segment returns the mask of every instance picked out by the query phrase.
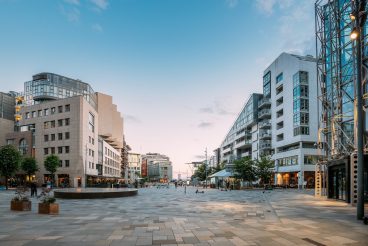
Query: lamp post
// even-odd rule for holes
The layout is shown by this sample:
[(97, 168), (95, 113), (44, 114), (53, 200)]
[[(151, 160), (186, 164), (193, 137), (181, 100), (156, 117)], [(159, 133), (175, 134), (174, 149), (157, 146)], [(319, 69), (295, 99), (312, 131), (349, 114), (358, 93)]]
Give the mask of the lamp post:
[(205, 163), (205, 178), (206, 176), (205, 182), (205, 186), (207, 190), (207, 148), (206, 146), (205, 153), (206, 158)]
[(361, 220), (364, 216), (364, 167), (363, 169), (364, 161), (364, 155), (363, 151), (364, 147), (363, 142), (364, 138), (363, 125), (363, 118), (362, 85), (362, 56), (361, 52), (362, 48), (361, 42), (362, 38), (362, 28), (365, 23), (367, 14), (365, 10), (366, 0), (355, 0), (355, 12), (350, 15), (351, 20), (354, 22), (354, 27), (350, 35), (351, 39), (356, 41), (356, 62), (357, 66), (356, 91), (356, 105), (355, 103), (357, 130), (356, 134), (357, 168), (357, 219)]

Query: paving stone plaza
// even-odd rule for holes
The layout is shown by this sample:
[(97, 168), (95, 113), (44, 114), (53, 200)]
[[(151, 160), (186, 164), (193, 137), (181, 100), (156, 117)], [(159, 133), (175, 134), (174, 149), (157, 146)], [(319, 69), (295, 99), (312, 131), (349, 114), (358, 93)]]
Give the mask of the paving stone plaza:
[(283, 190), (264, 191), (259, 190), (245, 191), (222, 191), (209, 189), (202, 193), (195, 194), (195, 188), (188, 186), (186, 195), (182, 187), (165, 189), (148, 188), (140, 189), (137, 196), (129, 197), (94, 200), (58, 200), (60, 207), (60, 215), (54, 216), (37, 214), (37, 200), (33, 197), (32, 212), (11, 212), (9, 203), (15, 191), (0, 191), (0, 245), (38, 245), (199, 245), (359, 245), (368, 245), (368, 227), (360, 221), (355, 220), (355, 208), (340, 202), (319, 200), (314, 198), (311, 191)]

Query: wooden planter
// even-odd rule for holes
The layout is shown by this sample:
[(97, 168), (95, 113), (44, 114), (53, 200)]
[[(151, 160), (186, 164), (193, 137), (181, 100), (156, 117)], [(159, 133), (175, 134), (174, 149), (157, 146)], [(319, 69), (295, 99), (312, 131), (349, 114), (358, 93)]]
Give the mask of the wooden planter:
[(38, 213), (41, 214), (59, 214), (59, 204), (55, 203), (39, 203), (38, 209)]
[(16, 211), (30, 211), (31, 209), (31, 201), (11, 201), (11, 210)]

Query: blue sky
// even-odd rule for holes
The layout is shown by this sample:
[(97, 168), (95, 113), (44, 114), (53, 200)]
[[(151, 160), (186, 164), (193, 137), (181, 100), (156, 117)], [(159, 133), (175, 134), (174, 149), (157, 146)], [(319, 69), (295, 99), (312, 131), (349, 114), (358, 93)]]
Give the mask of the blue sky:
[(111, 95), (125, 119), (125, 133), (128, 142), (136, 152), (162, 152), (173, 159), (175, 175), (180, 171), (186, 173), (187, 167), (184, 163), (202, 159), (206, 147), (211, 151), (219, 145), (251, 92), (261, 92), (262, 72), (281, 52), (315, 55), (314, 46), (314, 0), (308, 0), (56, 0), (52, 1), (42, 0), (0, 0), (0, 91), (23, 90), (23, 82), (31, 79), (32, 74), (46, 71), (80, 79), (91, 84), (94, 89)]

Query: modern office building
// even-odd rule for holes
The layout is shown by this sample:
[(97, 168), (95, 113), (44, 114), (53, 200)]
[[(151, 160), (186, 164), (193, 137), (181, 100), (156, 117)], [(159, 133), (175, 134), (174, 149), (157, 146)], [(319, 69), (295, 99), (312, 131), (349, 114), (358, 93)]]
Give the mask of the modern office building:
[(33, 81), (25, 82), (25, 95), (22, 99), (27, 99), (27, 104), (20, 107), (16, 106), (16, 112), (15, 131), (9, 131), (5, 138), (7, 144), (13, 144), (19, 148), (24, 155), (36, 157), (40, 170), (36, 174), (36, 179), (40, 184), (50, 179), (50, 175), (45, 169), (43, 164), (46, 156), (54, 154), (60, 158), (60, 164), (56, 174), (56, 185), (78, 187), (93, 186), (98, 183), (109, 183), (116, 182), (121, 176), (121, 152), (124, 143), (123, 132), (123, 119), (117, 110), (117, 106), (112, 103), (112, 97), (101, 93), (94, 93), (89, 84), (50, 73), (44, 73), (33, 76)]
[[(319, 115), (319, 131), (320, 135), (319, 146), (326, 158), (319, 162), (318, 171), (319, 181), (316, 185), (316, 195), (344, 201), (353, 204), (357, 204), (357, 187), (356, 130), (357, 126), (355, 106), (356, 102), (355, 86), (357, 81), (356, 44), (350, 39), (350, 34), (353, 30), (354, 25), (350, 17), (354, 10), (355, 1), (349, 0), (334, 0), (326, 1), (318, 0), (315, 5), (316, 21), (316, 32), (318, 67), (319, 98), (321, 103)], [(362, 58), (363, 64), (362, 68), (363, 74), (367, 75), (367, 24), (364, 23), (362, 30), (364, 37), (361, 38), (363, 47)], [(364, 186), (365, 200), (368, 201), (368, 159), (366, 154), (364, 173)], [(365, 109), (364, 119), (365, 125), (364, 138), (365, 145), (367, 141), (367, 112)], [(367, 91), (366, 75), (363, 79), (365, 98)], [(366, 110), (368, 105), (366, 100), (362, 102)], [(367, 155), (367, 145), (365, 151)]]
[(136, 179), (141, 177), (142, 175), (142, 167), (141, 169), (142, 162), (141, 155), (137, 153), (128, 153), (128, 178), (131, 183), (135, 181)]
[(151, 181), (167, 182), (171, 180), (172, 180), (173, 176), (172, 175), (172, 164), (169, 158), (165, 155), (164, 155), (157, 153), (146, 153), (148, 154), (142, 155), (142, 161), (147, 160), (148, 177), (149, 177)]
[(219, 148), (216, 155), (220, 155), (220, 163), (225, 163), (226, 169), (231, 173), (233, 169), (233, 161), (242, 157), (248, 156), (254, 159), (258, 158), (259, 153), (258, 152), (259, 143), (258, 140), (258, 111), (259, 103), (262, 98), (262, 94), (253, 93), (246, 102), (243, 107), (231, 128), (225, 137)]
[(286, 53), (282, 53), (264, 72), (264, 96), (270, 98), (271, 108), (271, 126), (272, 132), (260, 132), (260, 139), (266, 138), (270, 139), (272, 148), (272, 158), (275, 162), (275, 184), (281, 185), (314, 187), (314, 182), (315, 165), (318, 161), (319, 155), (316, 145), (318, 138), (318, 121), (317, 110), (318, 112), (316, 65), (316, 59), (311, 56), (300, 56)]

